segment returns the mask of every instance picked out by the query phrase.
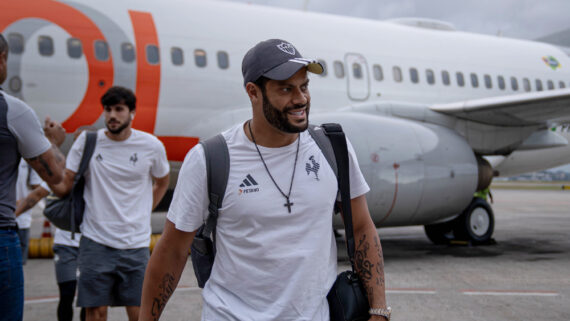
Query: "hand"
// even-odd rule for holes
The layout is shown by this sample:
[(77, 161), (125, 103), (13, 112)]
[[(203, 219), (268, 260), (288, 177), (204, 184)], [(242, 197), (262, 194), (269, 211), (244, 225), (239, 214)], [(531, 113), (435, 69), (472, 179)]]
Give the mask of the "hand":
[(45, 120), (44, 127), (44, 131), (47, 138), (55, 145), (59, 147), (64, 142), (65, 138), (66, 132), (59, 122), (53, 120), (48, 116)]
[(385, 318), (387, 317), (374, 315), (370, 317), (369, 321), (386, 321), (389, 319)]

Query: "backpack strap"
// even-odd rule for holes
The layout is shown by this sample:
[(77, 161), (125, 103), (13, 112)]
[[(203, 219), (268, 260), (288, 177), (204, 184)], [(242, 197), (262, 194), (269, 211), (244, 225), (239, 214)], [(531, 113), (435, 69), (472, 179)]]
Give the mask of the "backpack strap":
[[(84, 147), (82, 156), (78, 170), (74, 178), (74, 181), (71, 193), (73, 198), (74, 195), (74, 190), (76, 186), (83, 177), (88, 167), (96, 146), (97, 132), (93, 131), (94, 132), (86, 132), (86, 141)], [(76, 216), (74, 212), (73, 212), (71, 216), (71, 225), (72, 239), (74, 239), (76, 228)], [(76, 211), (75, 210), (75, 206), (72, 206), (72, 211)]]
[[(336, 177), (338, 178), (338, 169), (334, 150), (330, 140), (326, 133), (326, 129), (321, 126), (318, 126), (310, 124), (308, 128), (309, 133), (320, 149), (328, 162), (330, 166), (333, 170)], [(323, 125), (328, 125), (327, 123)]]
[(355, 272), (355, 265), (354, 260), (355, 246), (351, 204), (350, 191), (349, 163), (348, 150), (345, 135), (340, 124), (328, 123), (321, 126), (324, 130), (325, 133), (330, 140), (338, 169), (338, 186), (341, 198), (341, 206), (346, 235), (347, 249), (353, 272)]
[(210, 202), (208, 208), (209, 213), (203, 231), (203, 236), (208, 237), (212, 234), (212, 240), (215, 240), (215, 230), (219, 213), (218, 210), (222, 205), (229, 175), (229, 166), (230, 164), (229, 153), (226, 141), (222, 134), (219, 134), (200, 143), (204, 149), (206, 163), (207, 175), (208, 193)]

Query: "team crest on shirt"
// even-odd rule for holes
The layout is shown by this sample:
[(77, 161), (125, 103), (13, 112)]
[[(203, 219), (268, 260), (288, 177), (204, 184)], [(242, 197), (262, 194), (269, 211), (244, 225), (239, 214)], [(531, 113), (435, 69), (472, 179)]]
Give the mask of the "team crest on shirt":
[(130, 157), (129, 162), (134, 166), (135, 166), (137, 161), (138, 161), (138, 158), (137, 153), (135, 153)]
[(249, 174), (246, 177), (239, 186), (240, 187), (238, 190), (238, 195), (247, 194), (257, 192), (261, 191), (260, 190), (259, 185), (253, 177)]
[(310, 164), (309, 162), (307, 162), (305, 168), (308, 176), (310, 173), (314, 173), (314, 178), (318, 181), (319, 181), (318, 172), (320, 168), (320, 164), (315, 161), (314, 155), (313, 155), (309, 157)]

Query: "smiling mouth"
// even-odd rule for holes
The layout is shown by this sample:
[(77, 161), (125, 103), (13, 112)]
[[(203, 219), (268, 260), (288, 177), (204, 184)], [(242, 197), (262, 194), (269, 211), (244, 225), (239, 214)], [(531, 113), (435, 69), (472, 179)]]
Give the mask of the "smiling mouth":
[(293, 111), (289, 111), (288, 114), (295, 116), (300, 117), (305, 115), (305, 110), (304, 108), (299, 110)]

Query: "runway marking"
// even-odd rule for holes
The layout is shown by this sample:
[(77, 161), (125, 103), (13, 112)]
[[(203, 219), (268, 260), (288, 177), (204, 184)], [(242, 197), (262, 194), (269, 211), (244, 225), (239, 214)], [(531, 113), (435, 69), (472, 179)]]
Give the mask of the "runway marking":
[(59, 297), (57, 296), (47, 296), (45, 297), (27, 298), (24, 300), (24, 304), (44, 303), (55, 302), (59, 301)]
[(462, 290), (461, 292), (465, 295), (476, 295), (485, 296), (483, 295), (492, 296), (533, 296), (552, 297), (560, 295), (558, 292), (548, 291), (541, 291), (519, 290), (487, 290), (483, 291), (471, 290)]
[(414, 288), (388, 288), (390, 289), (386, 289), (386, 293), (391, 294), (435, 294), (438, 292), (434, 289), (430, 289)]

